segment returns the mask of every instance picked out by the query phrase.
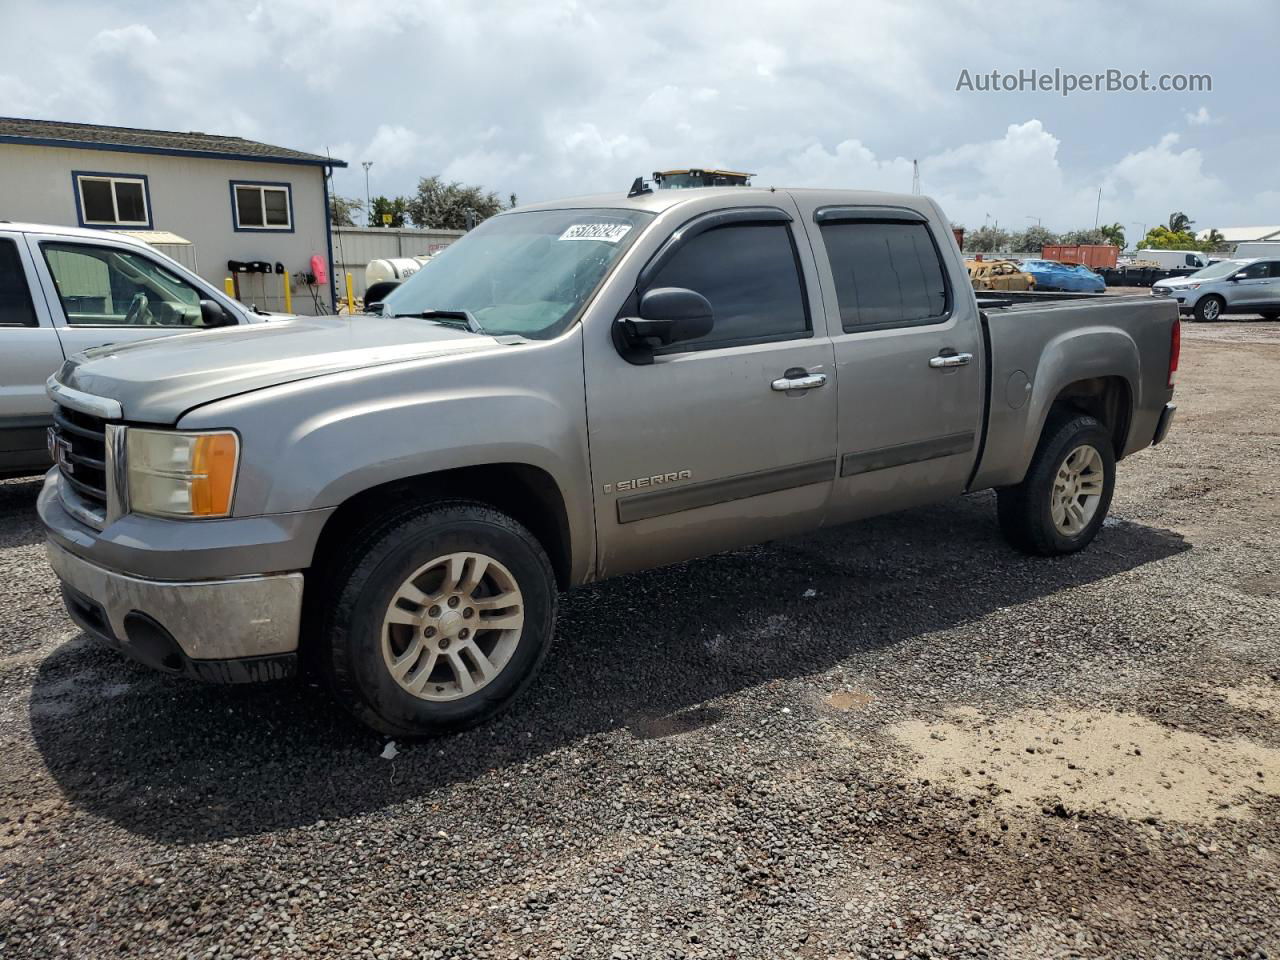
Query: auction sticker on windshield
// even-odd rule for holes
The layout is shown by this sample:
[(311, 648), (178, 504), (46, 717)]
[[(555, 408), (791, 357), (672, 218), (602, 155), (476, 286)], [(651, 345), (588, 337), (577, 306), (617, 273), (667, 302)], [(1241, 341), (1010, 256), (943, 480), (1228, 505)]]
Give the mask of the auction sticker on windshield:
[(616, 243), (624, 237), (632, 228), (629, 224), (603, 223), (594, 223), (590, 224), (575, 224), (570, 226), (560, 235), (559, 240), (596, 240), (611, 243)]

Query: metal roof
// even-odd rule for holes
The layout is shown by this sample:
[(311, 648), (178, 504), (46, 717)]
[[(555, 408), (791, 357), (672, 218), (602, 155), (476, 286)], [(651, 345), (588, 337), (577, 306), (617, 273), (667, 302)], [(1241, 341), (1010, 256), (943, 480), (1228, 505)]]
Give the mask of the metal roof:
[(245, 139), (198, 132), (179, 132), (7, 117), (0, 117), (0, 142), (129, 152), (341, 167), (348, 166), (345, 161)]
[(1222, 234), (1224, 242), (1235, 243), (1273, 239), (1280, 239), (1280, 225), (1266, 226), (1224, 227), (1203, 229), (1197, 233), (1197, 239), (1206, 240), (1211, 229), (1216, 229)]

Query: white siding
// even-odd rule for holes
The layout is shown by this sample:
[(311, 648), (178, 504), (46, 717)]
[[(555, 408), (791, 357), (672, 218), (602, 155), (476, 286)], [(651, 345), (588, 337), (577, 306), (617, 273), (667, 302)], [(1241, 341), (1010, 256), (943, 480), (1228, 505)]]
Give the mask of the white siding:
[[(323, 168), (311, 165), (166, 156), (157, 154), (0, 143), (0, 219), (78, 226), (72, 171), (147, 176), (152, 229), (172, 231), (191, 242), (200, 275), (222, 288), (228, 260), (280, 262), (297, 278), (309, 272), (312, 254), (328, 259)], [(292, 196), (293, 232), (238, 232), (234, 229), (230, 184), (232, 180), (289, 183)], [(282, 276), (239, 274), (242, 300), (268, 310), (284, 310)], [(295, 312), (315, 312), (310, 290), (295, 279), (292, 304)], [(315, 292), (328, 310), (327, 289)]]
[[(340, 274), (351, 273), (356, 297), (363, 297), (365, 268), (371, 260), (435, 254), (466, 233), (460, 230), (423, 230), (407, 228), (364, 228), (342, 227), (333, 229), (334, 258), (338, 265)], [(339, 293), (345, 296), (345, 277), (340, 276)]]

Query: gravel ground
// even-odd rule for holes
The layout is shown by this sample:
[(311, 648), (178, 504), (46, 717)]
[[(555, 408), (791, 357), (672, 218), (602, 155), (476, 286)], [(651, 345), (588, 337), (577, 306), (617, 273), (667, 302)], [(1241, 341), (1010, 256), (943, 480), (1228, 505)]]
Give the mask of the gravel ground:
[(63, 615), (41, 552), (32, 482), (0, 483), (0, 883), (0, 957), (759, 957), (1280, 957), (1280, 324), (1232, 322), (1186, 327), (1179, 419), (1167, 443), (1122, 463), (1113, 519), (1089, 551), (1053, 562), (1017, 556), (999, 540), (988, 494), (585, 588), (565, 598), (558, 642), (539, 685), (498, 722), (452, 738), (406, 745), (385, 760), (385, 742), (348, 722), (319, 690), (300, 683), (223, 689), (153, 675), (87, 643)]

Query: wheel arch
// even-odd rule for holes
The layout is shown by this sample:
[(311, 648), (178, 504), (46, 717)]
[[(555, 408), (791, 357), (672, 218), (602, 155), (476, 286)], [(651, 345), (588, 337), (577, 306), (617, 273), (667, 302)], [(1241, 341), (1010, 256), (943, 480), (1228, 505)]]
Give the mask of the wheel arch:
[(1107, 375), (1076, 380), (1062, 387), (1051, 404), (1041, 430), (1042, 437), (1056, 414), (1075, 412), (1085, 413), (1097, 419), (1110, 434), (1117, 461), (1123, 458), (1134, 410), (1133, 388), (1125, 377), (1118, 375)]
[(371, 486), (347, 497), (328, 518), (318, 538), (311, 569), (321, 574), (355, 530), (393, 511), (430, 500), (463, 499), (486, 504), (507, 514), (530, 530), (548, 555), (559, 587), (565, 590), (573, 581), (573, 544), (565, 496), (552, 475), (542, 468), (527, 463), (501, 462), (446, 469), (403, 477)]

